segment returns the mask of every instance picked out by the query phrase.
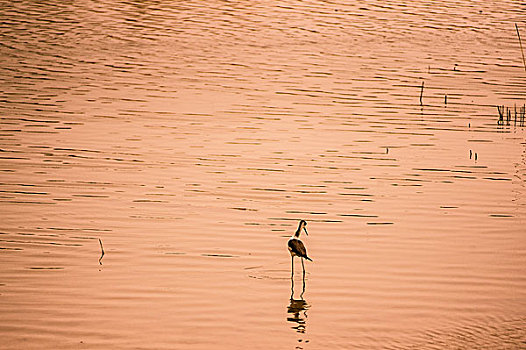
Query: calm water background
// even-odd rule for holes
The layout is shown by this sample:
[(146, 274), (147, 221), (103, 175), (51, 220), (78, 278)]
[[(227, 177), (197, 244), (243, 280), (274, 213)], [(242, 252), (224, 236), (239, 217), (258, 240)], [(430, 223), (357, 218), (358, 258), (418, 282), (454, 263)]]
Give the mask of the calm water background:
[[(282, 1), (89, 1), (65, 2), (0, 1), (0, 144), (0, 333), (3, 349), (325, 349), (526, 348), (526, 147), (524, 126), (497, 126), (497, 105), (525, 104), (526, 78), (514, 24), (518, 25), (526, 39), (526, 6), (518, 1)], [(292, 290), (286, 242), (300, 218), (308, 220), (310, 236), (303, 238), (315, 263), (308, 263), (304, 294), (298, 260)], [(99, 237), (106, 251), (101, 266)], [(419, 99), (422, 81), (425, 85), (421, 105)]]

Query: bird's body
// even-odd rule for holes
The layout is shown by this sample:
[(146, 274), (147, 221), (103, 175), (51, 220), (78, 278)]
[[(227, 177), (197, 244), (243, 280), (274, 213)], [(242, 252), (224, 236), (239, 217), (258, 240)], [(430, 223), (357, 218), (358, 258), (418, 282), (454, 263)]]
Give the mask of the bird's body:
[(289, 239), (288, 244), (288, 248), (290, 255), (291, 253), (292, 273), (294, 269), (293, 261), (295, 256), (299, 257), (301, 260), (303, 268), (303, 273), (305, 273), (303, 262), (303, 259), (306, 259), (310, 261), (313, 261), (308, 255), (304, 244), (299, 238), (302, 228), (308, 236), (308, 233), (306, 229), (307, 222), (305, 220), (301, 220), (297, 229), (293, 236)]
[(289, 239), (288, 244), (288, 248), (290, 253), (292, 257), (297, 256), (311, 261), (313, 260), (309, 257), (307, 255), (306, 249), (302, 241), (297, 237), (294, 236)]

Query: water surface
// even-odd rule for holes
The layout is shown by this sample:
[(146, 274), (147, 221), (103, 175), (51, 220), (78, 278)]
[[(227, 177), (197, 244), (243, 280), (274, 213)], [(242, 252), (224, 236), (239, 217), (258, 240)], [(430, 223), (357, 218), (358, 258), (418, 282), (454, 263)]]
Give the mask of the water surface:
[[(525, 7), (515, 1), (363, 1), (352, 4), (343, 1), (177, 2), (109, 1), (1, 3), (0, 131), (0, 332), (5, 349), (206, 349), (329, 349), (524, 348), (526, 344), (526, 239), (526, 153), (525, 130), (520, 124), (497, 125), (497, 105), (522, 106), (525, 102), (526, 78), (514, 23), (526, 34)], [(298, 259), (292, 281), (286, 243), (300, 219), (307, 219), (310, 236), (302, 236), (314, 263), (306, 262), (307, 275), (303, 281)]]

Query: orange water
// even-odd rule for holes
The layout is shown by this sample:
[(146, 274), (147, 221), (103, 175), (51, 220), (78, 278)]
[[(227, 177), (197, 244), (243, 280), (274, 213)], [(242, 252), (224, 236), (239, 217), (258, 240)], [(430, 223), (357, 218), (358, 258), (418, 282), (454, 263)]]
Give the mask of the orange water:
[[(356, 1), (284, 1), (277, 2), (165, 1), (2, 2), (1, 9), (0, 82), (0, 335), (4, 349), (329, 349), (524, 348), (526, 343), (526, 129), (512, 120), (510, 125), (497, 126), (497, 105), (521, 106), (525, 103), (526, 77), (514, 23), (526, 34), (526, 8), (517, 1)], [(309, 236), (301, 235), (314, 262), (307, 262), (304, 283), (299, 259), (295, 261), (295, 277), (291, 280), (287, 238), (295, 231), (299, 218), (308, 220)]]

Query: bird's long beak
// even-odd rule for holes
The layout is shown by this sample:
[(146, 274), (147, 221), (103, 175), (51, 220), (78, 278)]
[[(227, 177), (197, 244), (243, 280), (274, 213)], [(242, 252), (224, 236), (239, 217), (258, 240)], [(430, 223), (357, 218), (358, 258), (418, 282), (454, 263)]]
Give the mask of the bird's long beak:
[(306, 227), (303, 227), (306, 234), (307, 236), (308, 234), (308, 233), (306, 229)]

